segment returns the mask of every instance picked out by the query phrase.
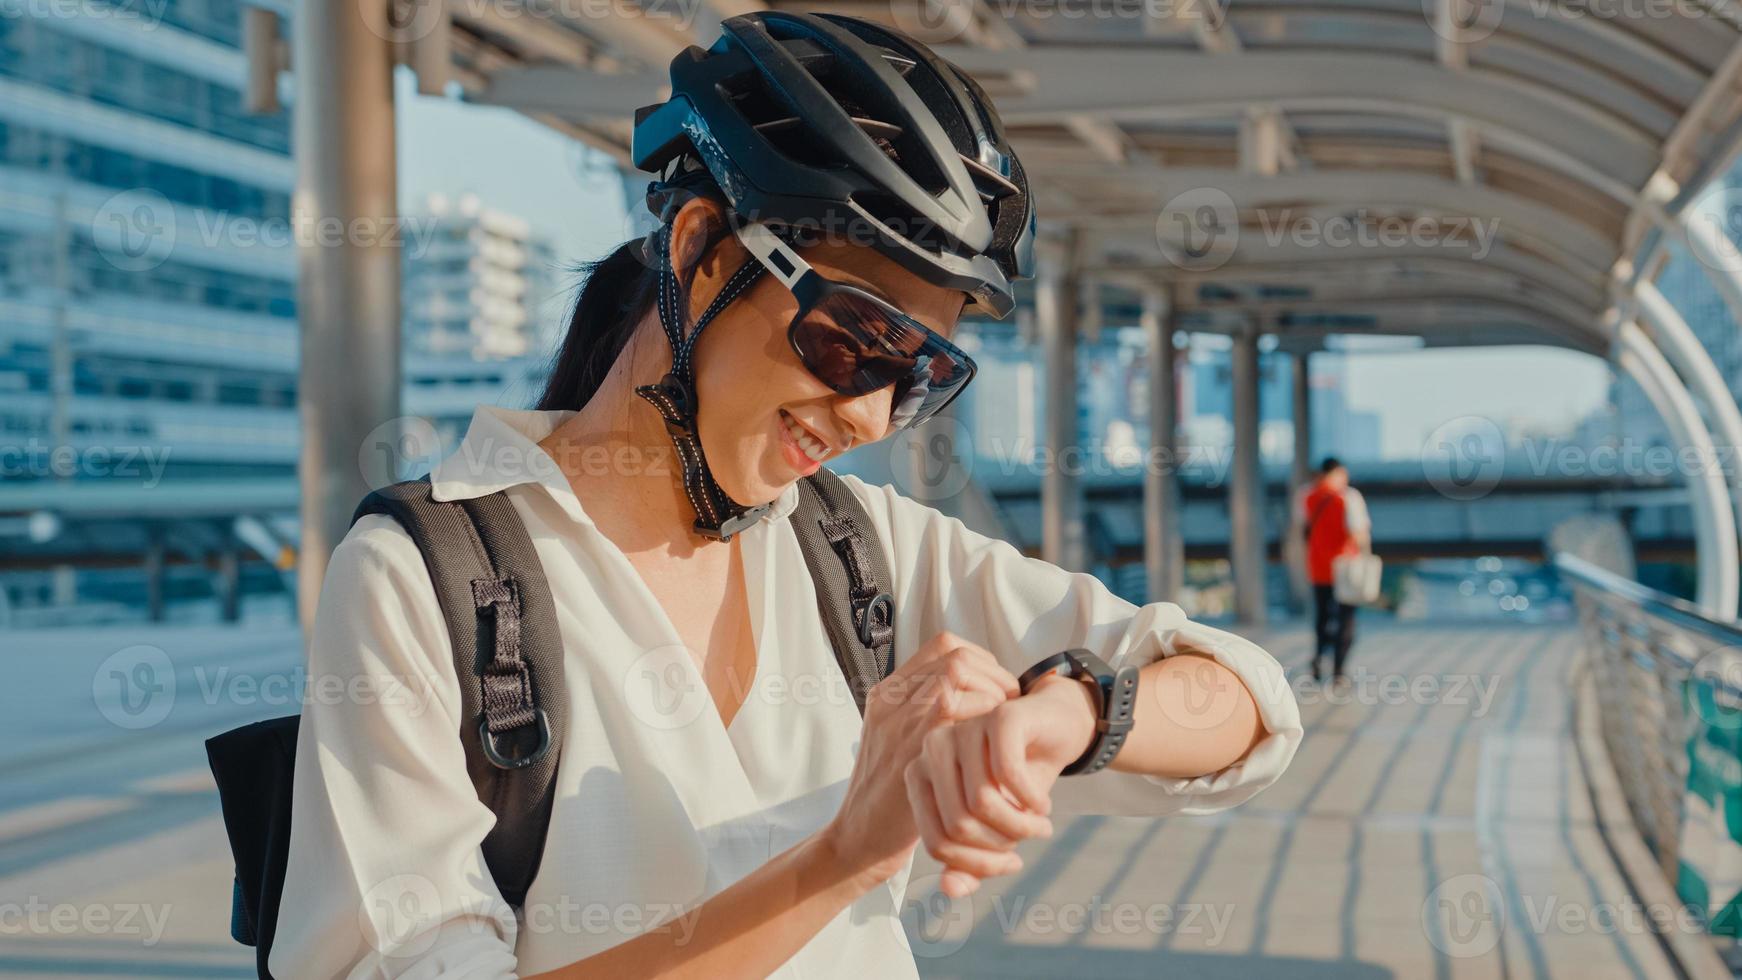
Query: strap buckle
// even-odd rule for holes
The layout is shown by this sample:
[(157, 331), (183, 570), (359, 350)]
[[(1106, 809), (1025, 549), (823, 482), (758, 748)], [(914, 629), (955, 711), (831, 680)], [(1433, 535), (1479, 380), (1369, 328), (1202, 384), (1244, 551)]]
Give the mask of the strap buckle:
[(893, 620), (894, 608), (893, 597), (887, 592), (879, 592), (862, 606), (857, 627), (857, 634), (860, 641), (866, 647), (875, 648), (890, 640), (890, 624)]
[[(497, 736), (489, 731), (487, 718), (480, 719), (478, 731), (483, 753), (489, 762), (499, 768), (509, 770), (525, 768), (539, 762), (548, 752), (552, 743), (550, 728), (545, 711), (541, 708), (534, 708), (537, 739), (535, 748), (523, 755), (502, 752), (496, 745)], [(528, 726), (522, 725), (508, 731), (518, 731)]]

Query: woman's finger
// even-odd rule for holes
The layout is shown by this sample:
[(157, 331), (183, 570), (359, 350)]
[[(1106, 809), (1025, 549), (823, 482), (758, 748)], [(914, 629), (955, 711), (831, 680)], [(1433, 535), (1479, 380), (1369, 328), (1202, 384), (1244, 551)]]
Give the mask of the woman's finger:
[(1027, 750), (1030, 739), (1025, 713), (1010, 709), (998, 710), (988, 723), (987, 760), (992, 780), (1015, 795), (1017, 803), (1029, 811), (1044, 817), (1050, 815), (1051, 797), (1039, 780), (1035, 767), (1028, 762)]
[(954, 661), (970, 667), (978, 668), (994, 679), (1007, 697), (1019, 697), (1020, 689), (1016, 678), (985, 648), (970, 643), (946, 631), (939, 634), (902, 667), (917, 673), (933, 672)]
[(1045, 816), (1018, 808), (991, 772), (989, 758), (993, 743), (999, 740), (998, 729), (995, 725), (973, 725), (975, 736), (970, 743), (958, 744), (958, 763), (961, 773), (963, 798), (969, 813), (994, 832), (1012, 841), (1033, 837), (1050, 837), (1052, 833), (1051, 821)]
[(1013, 850), (986, 850), (955, 843), (945, 834), (936, 803), (935, 786), (928, 770), (921, 760), (915, 760), (906, 769), (909, 797), (915, 821), (928, 854), (951, 869), (979, 878), (984, 878), (1017, 873), (1022, 867), (1020, 856)]
[(961, 762), (964, 756), (982, 754), (977, 724), (939, 729), (928, 736), (923, 754), (944, 833), (954, 843), (992, 850), (1009, 850), (1017, 839), (1001, 833), (982, 822), (967, 806)]
[(928, 673), (921, 680), (920, 703), (931, 706), (938, 720), (953, 721), (977, 716), (991, 710), (1006, 700), (1006, 695), (994, 678), (977, 668), (963, 665)]

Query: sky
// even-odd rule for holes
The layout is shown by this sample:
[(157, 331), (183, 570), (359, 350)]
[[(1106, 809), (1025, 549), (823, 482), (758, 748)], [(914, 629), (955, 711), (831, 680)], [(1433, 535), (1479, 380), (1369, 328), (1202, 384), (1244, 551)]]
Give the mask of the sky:
[[(597, 258), (629, 236), (620, 183), (602, 161), (566, 137), (509, 110), (416, 95), (409, 74), (402, 70), (398, 78), (401, 206), (414, 211), (429, 192), (475, 193), (489, 206), (521, 216), (551, 241), (564, 264)], [(1381, 450), (1387, 458), (1416, 458), (1425, 437), (1445, 421), (1469, 414), (1540, 430), (1563, 431), (1605, 403), (1611, 373), (1606, 363), (1587, 355), (1552, 348), (1510, 347), (1350, 354), (1347, 394), (1350, 407), (1382, 413)]]
[(414, 213), (430, 192), (477, 193), (485, 205), (526, 218), (539, 233), (551, 240), (564, 263), (595, 259), (630, 236), (626, 230), (621, 186), (597, 157), (574, 141), (514, 111), (416, 94), (412, 76), (402, 68), (397, 77), (400, 191), (401, 208)]
[(1563, 432), (1607, 403), (1612, 373), (1606, 361), (1564, 348), (1512, 347), (1453, 349), (1444, 348), (1396, 353), (1365, 353), (1349, 355), (1346, 394), (1350, 408), (1381, 413), (1381, 455), (1386, 458), (1418, 459), (1428, 435), (1445, 422), (1463, 416), (1478, 415), (1493, 420), (1505, 430), (1508, 420), (1539, 431)]

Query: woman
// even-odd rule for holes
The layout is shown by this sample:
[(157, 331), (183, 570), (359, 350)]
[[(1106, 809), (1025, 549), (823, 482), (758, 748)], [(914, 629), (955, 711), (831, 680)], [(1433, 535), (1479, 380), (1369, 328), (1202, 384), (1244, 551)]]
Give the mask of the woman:
[[(504, 904), (479, 853), (493, 818), (475, 796), (457, 738), (459, 691), (436, 596), (408, 534), (379, 515), (361, 519), (333, 554), (311, 645), (313, 675), (426, 680), (408, 703), (314, 698), (304, 709), (288, 880), (271, 965), (278, 977), (916, 976), (898, 913), (918, 843), (946, 867), (939, 886), (952, 897), (1022, 868), (1016, 844), (1053, 833), (1053, 811), (1145, 815), (1217, 810), (1246, 800), (1281, 774), (1301, 738), (1297, 708), (1275, 660), (1245, 640), (1188, 622), (1172, 603), (1133, 607), (1094, 580), (1029, 558), (889, 489), (846, 479), (872, 520), (889, 562), (897, 611), (894, 673), (870, 692), (863, 718), (839, 678), (789, 518), (801, 478), (836, 456), (933, 415), (972, 378), (971, 362), (947, 340), (966, 307), (1001, 316), (1012, 307), (1011, 279), (1027, 276), (1034, 221), (1026, 182), (984, 92), (919, 44), (852, 18), (771, 13), (732, 18), (712, 51), (689, 50), (673, 61), (673, 99), (637, 116), (636, 163), (661, 175), (648, 195), (661, 227), (592, 269), (538, 410), (479, 409), (461, 446), (431, 473), (435, 498), (460, 499), (506, 489), (530, 533), (559, 607), (571, 715), (543, 863), (518, 916)], [(1022, 692), (1016, 677), (1050, 653), (1084, 647), (1114, 666), (1140, 665), (1134, 728), (1107, 770), (1059, 780), (1095, 744), (1098, 696), (1072, 676), (1044, 675)]]

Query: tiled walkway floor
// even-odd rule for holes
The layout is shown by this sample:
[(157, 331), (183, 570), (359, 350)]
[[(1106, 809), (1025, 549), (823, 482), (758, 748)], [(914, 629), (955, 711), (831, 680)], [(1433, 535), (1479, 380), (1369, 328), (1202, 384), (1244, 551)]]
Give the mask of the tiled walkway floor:
[[(1362, 980), (1369, 978), (1669, 977), (1668, 963), (1628, 907), (1628, 893), (1595, 831), (1569, 732), (1569, 676), (1576, 665), (1576, 634), (1568, 630), (1459, 626), (1370, 628), (1357, 647), (1358, 684), (1347, 698), (1301, 692), (1309, 737), (1286, 777), (1244, 808), (1212, 817), (1143, 820), (1088, 817), (1061, 825), (1056, 839), (1026, 850), (1024, 874), (989, 885), (968, 903), (936, 909), (913, 893), (905, 914), (922, 974), (932, 977), (1121, 977)], [(210, 706), (190, 681), (165, 723), (52, 759), (0, 755), (0, 899), (147, 912), (161, 920), (162, 936), (148, 947), (115, 925), (34, 935), (0, 932), (0, 977), (239, 977), (250, 975), (250, 955), (226, 936), (229, 861), (198, 735), (283, 708)], [(91, 713), (91, 676), (120, 639), (96, 638), (88, 651), (63, 645), (48, 662), (74, 680), (13, 689), (0, 728), (6, 746), (28, 745), (34, 717), (69, 724)], [(161, 640), (172, 655), (267, 674), (292, 662), (293, 636)], [(1306, 636), (1297, 627), (1259, 638), (1297, 674), (1304, 668)], [(47, 703), (43, 692), (67, 692), (67, 704)], [(69, 729), (54, 740), (73, 746), (82, 735)], [(914, 880), (925, 880), (923, 853)]]
[[(1366, 630), (1355, 651), (1356, 686), (1335, 698), (1296, 682), (1309, 735), (1285, 778), (1244, 807), (1212, 817), (1076, 818), (1045, 846), (1026, 849), (1023, 874), (982, 888), (968, 910), (911, 892), (905, 918), (927, 977), (1404, 978), (1653, 978), (1674, 976), (1596, 831), (1571, 734), (1569, 679), (1577, 665), (1577, 634), (1569, 628), (1380, 626)], [(1258, 638), (1297, 676), (1305, 672), (1308, 636), (1297, 628)]]

